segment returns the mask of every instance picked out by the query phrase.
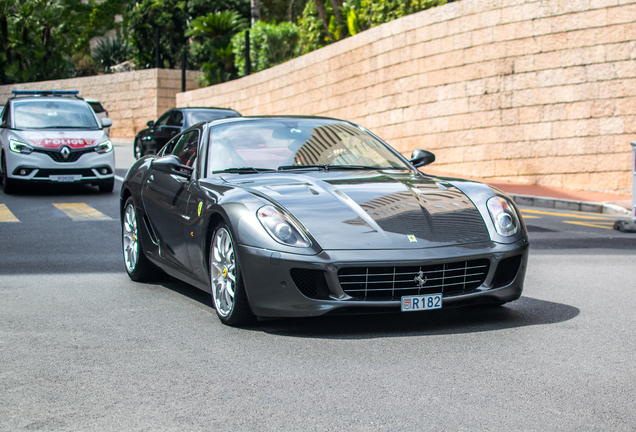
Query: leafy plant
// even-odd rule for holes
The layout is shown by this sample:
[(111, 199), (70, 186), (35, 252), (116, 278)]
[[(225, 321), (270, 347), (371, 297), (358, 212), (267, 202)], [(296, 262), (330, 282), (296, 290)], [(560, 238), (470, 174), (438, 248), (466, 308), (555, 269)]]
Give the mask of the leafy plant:
[(448, 0), (348, 0), (339, 5), (337, 0), (326, 2), (322, 0), (313, 0), (306, 5), (302, 15), (298, 20), (303, 48), (302, 52), (306, 53), (360, 32), (410, 14), (441, 5), (446, 4)]
[[(251, 69), (255, 72), (260, 71), (285, 62), (301, 54), (300, 36), (298, 26), (289, 22), (284, 22), (279, 24), (273, 23), (266, 23), (259, 21), (250, 31), (250, 49)], [(240, 75), (245, 75), (245, 37), (243, 32), (234, 36), (232, 42), (233, 52), (236, 60), (235, 61)]]
[(301, 44), (301, 52), (304, 54), (318, 49), (328, 44), (329, 40), (329, 34), (322, 21), (318, 13), (317, 5), (313, 1), (309, 1), (306, 5), (302, 15), (298, 21), (299, 33)]
[(186, 35), (193, 37), (192, 52), (195, 57), (202, 60), (202, 69), (204, 73), (204, 84), (209, 85), (227, 81), (237, 77), (237, 71), (234, 65), (234, 56), (232, 52), (232, 37), (248, 26), (248, 21), (236, 12), (232, 11), (220, 11), (196, 18), (191, 23)]
[(129, 49), (127, 41), (116, 38), (106, 38), (98, 41), (92, 51), (92, 58), (97, 69), (102, 72), (109, 73), (111, 67), (128, 60), (129, 54)]

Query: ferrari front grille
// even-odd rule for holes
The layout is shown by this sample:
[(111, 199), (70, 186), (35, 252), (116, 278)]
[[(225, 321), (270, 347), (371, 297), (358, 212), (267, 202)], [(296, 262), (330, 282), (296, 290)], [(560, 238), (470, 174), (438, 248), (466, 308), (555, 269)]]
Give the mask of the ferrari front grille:
[(444, 297), (460, 294), (471, 291), (482, 285), (488, 272), (490, 263), (488, 259), (473, 260), (422, 266), (386, 267), (361, 267), (343, 268), (338, 272), (339, 282), (345, 293), (354, 298), (368, 300), (398, 300), (403, 296), (436, 293), (442, 293)]
[(63, 154), (61, 150), (57, 149), (39, 149), (41, 148), (34, 149), (34, 152), (43, 153), (48, 155), (52, 159), (56, 162), (64, 163), (69, 162), (76, 162), (83, 154), (91, 153), (95, 151), (95, 147), (89, 147), (91, 148), (70, 149), (70, 153), (68, 153), (68, 157), (65, 159)]

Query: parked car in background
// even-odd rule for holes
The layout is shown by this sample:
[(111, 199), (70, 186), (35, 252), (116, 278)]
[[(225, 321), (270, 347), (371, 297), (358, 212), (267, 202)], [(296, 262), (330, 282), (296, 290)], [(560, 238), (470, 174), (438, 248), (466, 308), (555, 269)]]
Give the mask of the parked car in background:
[(13, 90), (14, 96), (7, 101), (0, 126), (0, 178), (5, 194), (14, 193), (20, 185), (44, 183), (85, 183), (98, 186), (101, 192), (112, 192), (114, 185), (114, 168), (115, 162), (113, 145), (103, 129), (113, 124), (109, 118), (99, 119), (84, 99), (77, 97), (78, 91), (47, 91)]
[[(93, 110), (100, 121), (104, 118), (109, 118), (108, 112), (101, 102), (99, 100), (90, 98), (85, 98), (85, 100)], [(103, 129), (109, 135), (110, 131), (110, 127)]]
[(147, 124), (148, 128), (141, 131), (137, 134), (134, 143), (134, 154), (137, 159), (148, 154), (155, 154), (173, 137), (178, 133), (200, 122), (224, 118), (242, 116), (237, 111), (229, 109), (215, 108), (191, 107), (193, 108), (178, 108), (172, 109), (164, 113), (156, 122), (150, 120)]

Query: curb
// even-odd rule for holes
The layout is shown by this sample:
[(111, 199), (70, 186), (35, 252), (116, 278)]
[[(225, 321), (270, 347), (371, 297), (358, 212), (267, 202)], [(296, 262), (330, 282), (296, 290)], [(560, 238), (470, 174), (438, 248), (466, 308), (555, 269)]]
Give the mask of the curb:
[(507, 193), (518, 205), (540, 207), (576, 211), (613, 215), (626, 217), (630, 217), (630, 211), (620, 206), (604, 202), (586, 202), (571, 200), (546, 197), (541, 197), (513, 194)]

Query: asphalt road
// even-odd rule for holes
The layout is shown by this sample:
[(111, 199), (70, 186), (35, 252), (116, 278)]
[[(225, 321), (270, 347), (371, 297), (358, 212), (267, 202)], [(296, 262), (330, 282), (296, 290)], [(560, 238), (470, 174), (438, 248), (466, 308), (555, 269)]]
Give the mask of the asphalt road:
[(218, 322), (207, 294), (173, 279), (155, 284), (132, 283), (125, 274), (121, 254), (117, 193), (100, 195), (95, 187), (50, 188), (17, 196), (0, 195), (0, 201), (16, 221), (0, 223), (0, 431), (184, 431), (195, 430), (234, 431), (303, 430), (320, 431), (454, 431), (573, 430), (632, 431), (636, 428), (635, 299), (636, 234), (623, 234), (607, 228), (615, 217), (529, 208), (524, 209), (531, 236), (531, 254), (523, 298), (500, 308), (461, 308), (418, 313), (266, 321), (246, 329), (229, 328)]

